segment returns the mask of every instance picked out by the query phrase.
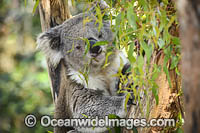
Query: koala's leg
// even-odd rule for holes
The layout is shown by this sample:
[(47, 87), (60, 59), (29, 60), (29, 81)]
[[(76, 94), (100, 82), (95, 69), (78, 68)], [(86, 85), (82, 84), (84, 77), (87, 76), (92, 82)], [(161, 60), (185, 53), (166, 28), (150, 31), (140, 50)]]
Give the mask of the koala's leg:
[(79, 85), (75, 85), (72, 92), (71, 102), (72, 104), (71, 109), (73, 113), (73, 117), (76, 118), (82, 118), (84, 117), (83, 114), (89, 117), (96, 117), (96, 116), (100, 117), (104, 117), (110, 115), (108, 114), (113, 114), (117, 115), (122, 118), (126, 116), (127, 113), (125, 107), (125, 97), (127, 96), (109, 96), (101, 95), (94, 90), (82, 87), (81, 86), (81, 89)]

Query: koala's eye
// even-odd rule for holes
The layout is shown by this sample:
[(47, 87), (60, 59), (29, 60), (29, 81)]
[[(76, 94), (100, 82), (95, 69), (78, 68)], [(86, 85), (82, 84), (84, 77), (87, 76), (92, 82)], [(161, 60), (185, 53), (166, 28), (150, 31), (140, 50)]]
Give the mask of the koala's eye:
[(76, 46), (76, 49), (81, 49), (81, 46)]
[(100, 32), (98, 38), (102, 38), (103, 37), (102, 32)]

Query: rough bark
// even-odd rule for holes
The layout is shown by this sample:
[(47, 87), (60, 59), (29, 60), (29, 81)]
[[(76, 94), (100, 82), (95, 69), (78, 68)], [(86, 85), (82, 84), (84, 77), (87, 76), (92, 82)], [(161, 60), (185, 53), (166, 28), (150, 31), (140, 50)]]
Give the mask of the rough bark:
[(70, 18), (70, 14), (69, 9), (67, 2), (64, 1), (66, 0), (41, 0), (40, 3), (39, 7), (40, 15), (42, 30), (42, 31), (46, 31), (48, 29), (60, 24), (67, 19)]
[[(141, 96), (143, 97), (141, 101), (142, 109), (138, 106), (137, 108), (132, 107), (134, 108), (131, 109), (129, 117), (132, 118), (146, 118), (148, 122), (149, 121), (153, 118), (159, 119), (157, 118), (168, 118), (177, 119), (178, 113), (182, 108), (182, 104), (179, 96), (177, 96), (178, 92), (181, 87), (181, 78), (176, 74), (175, 70), (170, 70), (172, 71), (169, 71), (172, 84), (172, 86), (169, 85), (166, 75), (164, 71), (162, 71), (156, 81), (157, 84), (159, 88), (158, 87), (159, 93), (158, 92), (159, 99), (159, 103), (160, 104), (156, 105), (155, 99), (151, 91), (147, 88), (142, 88), (147, 90), (148, 94), (148, 99), (145, 95)], [(154, 56), (153, 54), (152, 64), (156, 63), (158, 65), (163, 66), (164, 58), (164, 53), (157, 53), (155, 52)], [(141, 127), (143, 128), (137, 128), (139, 133), (148, 132), (153, 132), (153, 133), (162, 131), (166, 128), (164, 127), (155, 127), (145, 128)], [(174, 130), (174, 129), (175, 128), (171, 127), (169, 129), (164, 132), (170, 132)], [(149, 105), (149, 110), (147, 110), (147, 102)], [(170, 61), (168, 64), (168, 69), (170, 66)]]
[[(42, 29), (42, 31), (46, 31), (47, 30), (63, 23), (66, 19), (70, 18), (70, 14), (68, 4), (66, 1), (67, 0), (41, 0), (39, 6), (40, 18)], [(61, 62), (56, 68), (52, 66), (51, 67), (51, 62), (50, 64), (47, 58), (47, 60), (48, 72), (50, 80), (52, 93), (53, 93), (53, 89), (54, 91), (58, 91), (62, 81), (61, 76)], [(58, 102), (54, 95), (55, 94), (52, 94), (54, 101), (56, 108), (54, 116), (56, 118), (65, 118), (66, 114), (66, 107), (60, 106), (62, 105), (66, 105), (62, 103), (64, 102), (64, 99), (59, 99)], [(68, 128), (63, 127), (61, 128), (54, 128), (54, 132), (60, 133), (62, 132), (66, 132), (72, 128), (68, 127)], [(61, 93), (61, 94), (65, 95), (65, 89), (63, 90), (62, 88)], [(58, 108), (61, 107), (63, 108)]]
[[(45, 31), (57, 25), (61, 24), (67, 19), (71, 17), (68, 5), (69, 4), (65, 1), (67, 0), (40, 0), (39, 8), (42, 31)], [(60, 90), (55, 88), (58, 88), (61, 80), (60, 79), (60, 65), (57, 66), (57, 68), (51, 67), (47, 59), (48, 73), (50, 78), (51, 88), (53, 90), (54, 87), (54, 90)], [(50, 91), (52, 92), (54, 91)], [(53, 99), (55, 99), (54, 97)]]
[(180, 33), (181, 33), (182, 55), (182, 70), (183, 84), (183, 88), (185, 100), (185, 117), (184, 132), (189, 133), (195, 133), (200, 132), (200, 126), (199, 128), (200, 122), (200, 95), (199, 97), (200, 91), (200, 70), (199, 72), (200, 64), (200, 9), (200, 1), (196, 0), (179, 0), (177, 3), (178, 7), (181, 30)]

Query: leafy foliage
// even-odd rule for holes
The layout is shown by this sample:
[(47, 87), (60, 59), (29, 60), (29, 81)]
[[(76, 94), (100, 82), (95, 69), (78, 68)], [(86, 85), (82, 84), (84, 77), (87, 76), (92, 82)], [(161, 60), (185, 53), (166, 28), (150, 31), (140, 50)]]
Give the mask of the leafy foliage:
[[(115, 0), (109, 1), (105, 1), (110, 5), (110, 9), (106, 10), (106, 14), (99, 11), (98, 6), (96, 8), (97, 18), (98, 18), (97, 22), (99, 25), (99, 30), (102, 26), (102, 18), (105, 20), (110, 20), (112, 25), (112, 29), (114, 33), (114, 44), (116, 48), (124, 51), (128, 58), (131, 64), (131, 74), (127, 77), (123, 79), (123, 75), (120, 73), (114, 76), (119, 76), (122, 83), (119, 87), (121, 89), (118, 93), (129, 93), (131, 89), (134, 93), (135, 97), (139, 102), (141, 112), (145, 108), (148, 110), (146, 114), (142, 113), (143, 117), (148, 118), (149, 114), (149, 106), (150, 102), (149, 94), (152, 93), (158, 106), (159, 102), (159, 96), (158, 98), (159, 89), (158, 84), (157, 86), (156, 81), (162, 70), (166, 75), (170, 88), (172, 87), (172, 83), (170, 77), (169, 70), (176, 70), (176, 73), (180, 76), (178, 69), (178, 65), (180, 61), (180, 41), (178, 31), (179, 23), (178, 25), (176, 10), (174, 3), (172, 1), (164, 0), (161, 2), (154, 0), (150, 2), (146, 0)], [(158, 57), (161, 52), (164, 53), (164, 61), (162, 67), (154, 62)], [(140, 102), (140, 93), (144, 93), (147, 102), (146, 107), (143, 107)], [(134, 84), (128, 87), (123, 87), (128, 82), (134, 82)], [(127, 102), (130, 95), (127, 95), (126, 103)], [(137, 84), (139, 90), (135, 90)], [(178, 128), (182, 126), (180, 123), (178, 126)], [(89, 0), (87, 4), (90, 4)]]
[[(148, 91), (152, 91), (158, 105), (159, 101), (158, 100), (158, 87), (155, 82), (162, 68), (166, 74), (167, 78), (171, 87), (171, 82), (169, 74), (168, 65), (170, 61), (171, 63), (170, 69), (175, 69), (180, 61), (180, 41), (177, 35), (173, 35), (170, 31), (172, 27), (177, 27), (178, 25), (175, 9), (168, 9), (170, 8), (174, 8), (174, 3), (171, 3), (166, 0), (161, 3), (159, 3), (156, 1), (149, 2), (145, 0), (127, 1), (123, 0), (119, 1), (110, 2), (111, 9), (110, 14), (110, 18), (114, 21), (112, 26), (115, 33), (115, 44), (119, 49), (123, 49), (127, 54), (129, 60), (132, 66), (132, 75), (130, 75), (130, 79), (141, 88), (150, 88), (145, 92), (148, 97)], [(150, 64), (154, 53), (159, 51), (164, 51), (165, 55), (164, 64), (163, 66), (158, 66), (155, 64)], [(112, 19), (114, 16), (116, 19)], [(151, 67), (154, 70), (150, 70)]]
[(32, 16), (33, 5), (29, 2), (32, 2), (28, 0), (25, 8), (23, 0), (10, 1), (12, 0), (4, 0), (0, 2), (0, 56), (0, 115), (1, 119), (0, 130), (1, 133), (11, 133), (9, 132), (17, 133), (26, 132), (30, 133), (39, 132), (43, 133), (54, 129), (50, 128), (43, 128), (39, 123), (39, 121), (37, 121), (38, 124), (33, 128), (29, 128), (25, 126), (24, 121), (25, 116), (29, 114), (34, 114), (38, 120), (43, 115), (52, 115), (54, 110), (49, 84), (47, 72), (45, 64), (45, 60), (43, 55), (39, 53), (36, 53), (35, 46), (35, 39), (37, 34), (41, 32), (39, 16)]

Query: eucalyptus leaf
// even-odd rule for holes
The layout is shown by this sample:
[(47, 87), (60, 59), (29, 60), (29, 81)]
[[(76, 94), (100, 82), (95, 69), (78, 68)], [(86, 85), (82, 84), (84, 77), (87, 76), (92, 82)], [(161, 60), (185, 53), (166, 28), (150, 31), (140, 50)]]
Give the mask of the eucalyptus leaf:
[(167, 63), (169, 59), (166, 55), (164, 59), (163, 70), (165, 73), (166, 74), (169, 85), (170, 89), (172, 87), (171, 82), (170, 76), (169, 73), (167, 66)]
[(129, 47), (128, 54), (128, 58), (131, 64), (133, 64), (136, 60), (134, 56), (133, 57), (134, 49), (134, 43), (131, 43)]
[(106, 41), (99, 41), (95, 43), (92, 47), (99, 46), (106, 45), (110, 42)]
[(177, 37), (173, 37), (172, 39), (172, 43), (176, 45), (180, 45), (180, 39)]
[(176, 66), (177, 68), (177, 64), (179, 63), (179, 60), (177, 56), (173, 56), (172, 59), (170, 68), (171, 70), (175, 68)]
[(34, 14), (39, 4), (40, 0), (36, 0), (35, 4), (33, 8), (32, 14)]
[(154, 96), (156, 101), (156, 105), (160, 104), (159, 103), (158, 91), (158, 87), (154, 82), (153, 88), (152, 86), (152, 90), (153, 96)]
[(127, 18), (129, 23), (133, 29), (134, 30), (138, 29), (137, 28), (136, 21), (136, 17), (137, 17), (135, 13), (134, 14), (133, 6), (129, 6), (129, 7), (127, 11)]

